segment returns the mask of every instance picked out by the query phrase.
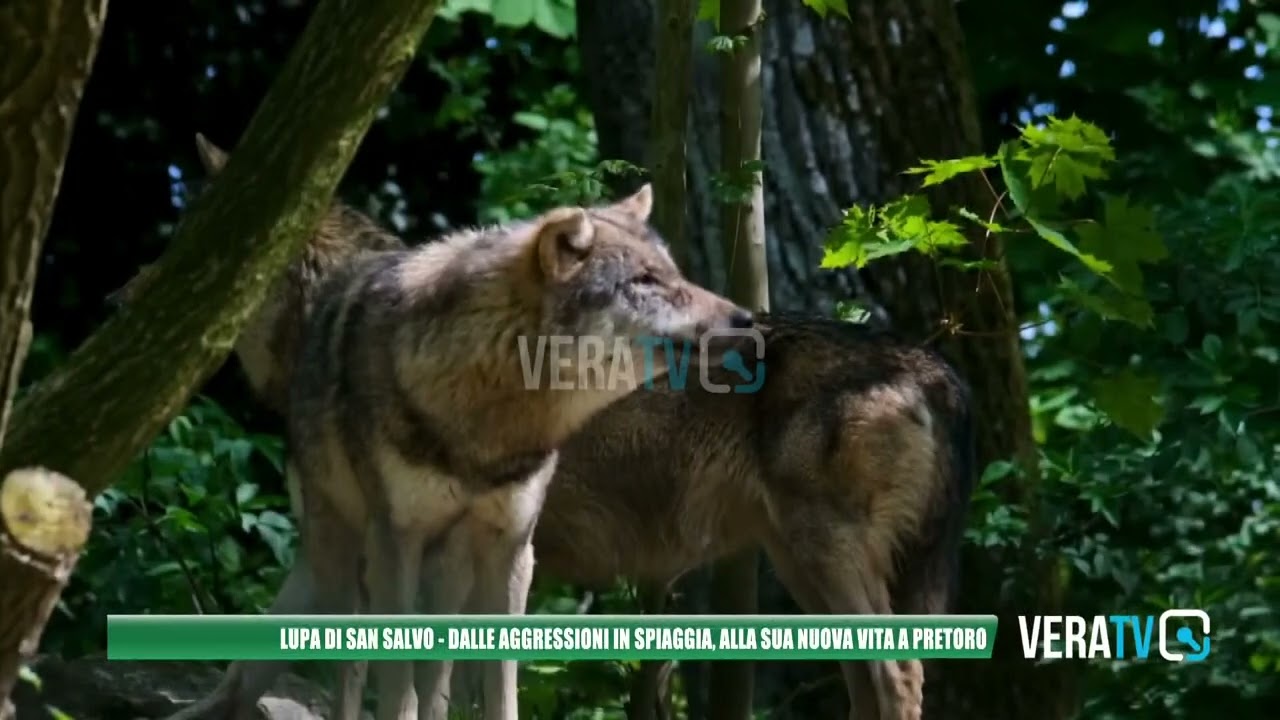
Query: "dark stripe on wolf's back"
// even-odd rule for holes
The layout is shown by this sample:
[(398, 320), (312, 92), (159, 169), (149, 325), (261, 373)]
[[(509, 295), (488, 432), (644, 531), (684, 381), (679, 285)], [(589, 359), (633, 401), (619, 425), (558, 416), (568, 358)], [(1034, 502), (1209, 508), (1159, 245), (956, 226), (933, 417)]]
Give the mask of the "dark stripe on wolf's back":
[(433, 419), (411, 404), (405, 393), (397, 391), (390, 400), (395, 406), (389, 409), (396, 415), (389, 433), (397, 451), (410, 463), (429, 466), (438, 471), (455, 477), (470, 489), (485, 491), (524, 481), (546, 463), (552, 454), (552, 450), (540, 450), (517, 453), (490, 461), (480, 462), (454, 451), (448, 439), (438, 429)]
[[(371, 404), (373, 400), (362, 386), (363, 379), (373, 368), (368, 367), (371, 357), (376, 357), (369, 348), (361, 346), (367, 341), (367, 321), (369, 304), (378, 301), (374, 286), (386, 282), (386, 275), (395, 268), (402, 254), (398, 253), (371, 257), (342, 286), (333, 288), (339, 297), (346, 300), (346, 312), (340, 327), (332, 329), (337, 336), (338, 351), (328, 377), (336, 381), (337, 389), (335, 407), (353, 423), (352, 431), (342, 433), (341, 440), (356, 472), (376, 473), (376, 465), (371, 459), (374, 453), (369, 422), (378, 412)], [(347, 292), (354, 286), (359, 290), (354, 293)]]

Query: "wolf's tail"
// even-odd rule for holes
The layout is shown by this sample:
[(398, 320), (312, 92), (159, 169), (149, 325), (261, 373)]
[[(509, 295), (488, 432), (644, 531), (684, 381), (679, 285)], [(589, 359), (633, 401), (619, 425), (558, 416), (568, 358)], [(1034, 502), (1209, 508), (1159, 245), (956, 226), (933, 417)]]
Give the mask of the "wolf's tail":
[(960, 557), (975, 478), (975, 438), (969, 390), (959, 378), (952, 376), (946, 391), (934, 393), (933, 411), (946, 422), (939, 423), (936, 430), (939, 447), (945, 449), (937, 457), (931, 510), (918, 537), (903, 548), (898, 576), (892, 593), (894, 612), (904, 614), (940, 614), (952, 611), (960, 585)]

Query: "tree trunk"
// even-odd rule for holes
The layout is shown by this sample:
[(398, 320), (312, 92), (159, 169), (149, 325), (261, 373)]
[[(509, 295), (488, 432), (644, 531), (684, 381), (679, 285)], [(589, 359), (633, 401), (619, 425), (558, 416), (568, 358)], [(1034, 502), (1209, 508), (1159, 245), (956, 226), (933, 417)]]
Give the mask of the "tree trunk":
[[(769, 276), (767, 262), (763, 187), (759, 173), (746, 169), (761, 160), (761, 53), (760, 42), (761, 0), (721, 0), (721, 33), (734, 38), (746, 38), (743, 44), (721, 58), (720, 94), (721, 176), (735, 195), (744, 190), (741, 200), (724, 202), (721, 209), (720, 235), (729, 298), (752, 311), (769, 310)], [(711, 573), (710, 610), (717, 614), (753, 614), (758, 612), (758, 551), (753, 548), (718, 562)], [(755, 663), (748, 661), (711, 663), (708, 674), (709, 716), (714, 720), (750, 720), (753, 716)]]
[(0, 442), (5, 436), (21, 372), (31, 340), (30, 307), (37, 265), (57, 195), (81, 97), (92, 67), (107, 8), (107, 0), (62, 1), (24, 0), (0, 6), (0, 47), (4, 48), (4, 61), (0, 63), (0, 254), (4, 268), (0, 283)]
[[(833, 16), (823, 20), (795, 0), (763, 0), (763, 152), (771, 302), (780, 309), (830, 312), (836, 300), (856, 298), (872, 306), (874, 322), (890, 322), (902, 335), (919, 340), (939, 336), (943, 315), (954, 316), (963, 332), (943, 337), (942, 349), (974, 388), (979, 467), (1000, 459), (1018, 459), (1025, 471), (1006, 499), (1035, 511), (1035, 450), (1030, 429), (1027, 384), (1018, 341), (1010, 282), (998, 242), (975, 243), (974, 252), (999, 260), (999, 268), (978, 280), (915, 258), (879, 261), (861, 275), (818, 270), (824, 236), (849, 205), (885, 201), (917, 188), (901, 171), (925, 158), (946, 158), (982, 152), (976, 107), (958, 20), (950, 0), (870, 0), (850, 4), (852, 21)], [(1059, 666), (1040, 669), (1021, 659), (1015, 614), (1054, 611), (1059, 591), (1055, 565), (1025, 550), (1014, 556), (966, 552), (959, 612), (995, 612), (1001, 616), (995, 664), (952, 663), (928, 668), (928, 718), (1061, 718), (1069, 715), (1074, 701)], [(587, 97), (594, 110), (602, 155), (640, 163), (644, 158), (633, 138), (644, 137), (653, 49), (646, 37), (629, 29), (646, 26), (653, 11), (648, 0), (578, 0), (577, 8)], [(698, 52), (690, 131), (691, 266), (697, 279), (724, 288), (717, 205), (710, 178), (715, 167), (720, 130), (714, 90), (718, 73), (712, 58)], [(972, 208), (990, 207), (990, 196), (980, 180), (944, 185), (928, 195), (935, 204), (961, 203)], [(801, 682), (802, 666), (770, 667), (771, 678), (761, 677), (760, 693)], [(768, 608), (783, 594), (767, 571), (760, 576), (763, 601)], [(839, 694), (838, 684), (824, 683), (827, 695)], [(1018, 583), (1008, 583), (1006, 569), (1016, 574)]]
[[(669, 245), (675, 260), (684, 270), (688, 269), (688, 242), (686, 234), (687, 178), (687, 122), (692, 84), (692, 32), (696, 11), (694, 0), (658, 0), (654, 35), (657, 51), (657, 65), (653, 77), (663, 79), (651, 88), (653, 98), (648, 153), (650, 172), (654, 188), (653, 226)], [(671, 662), (643, 660), (631, 679), (630, 692), (626, 709), (628, 720), (669, 720), (673, 717), (670, 688)], [(664, 612), (669, 586), (659, 583), (638, 587), (643, 612), (653, 614)]]
[[(243, 323), (327, 209), (335, 188), (380, 105), (407, 68), (440, 0), (322, 0), (223, 172), (183, 218), (173, 242), (157, 265), (156, 277), (139, 298), (96, 331), (60, 370), (38, 385), (16, 408), (10, 437), (0, 454), (0, 470), (41, 463), (78, 480), (92, 496), (107, 486), (172, 417), (227, 355)], [(66, 452), (68, 438), (75, 439), (76, 452)]]
[(92, 508), (81, 486), (59, 475), (38, 469), (13, 471), (0, 486), (0, 577), (5, 581), (0, 587), (0, 706), (5, 704), (13, 690), (21, 665), (35, 653), (46, 623), (89, 535)]
[(687, 271), (688, 243), (686, 232), (687, 178), (687, 121), (693, 82), (693, 28), (696, 9), (695, 0), (657, 0), (658, 6), (655, 40), (658, 52), (654, 77), (663, 79), (654, 85), (648, 157), (655, 194), (652, 223), (668, 243), (678, 264)]

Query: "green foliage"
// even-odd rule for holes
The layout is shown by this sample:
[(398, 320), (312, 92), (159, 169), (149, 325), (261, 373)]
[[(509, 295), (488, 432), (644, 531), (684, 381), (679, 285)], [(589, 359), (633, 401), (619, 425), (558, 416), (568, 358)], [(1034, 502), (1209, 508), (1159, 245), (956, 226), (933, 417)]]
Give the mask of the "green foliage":
[(750, 203), (753, 190), (762, 184), (762, 175), (765, 166), (762, 160), (750, 160), (742, 163), (739, 167), (714, 173), (711, 179), (711, 192), (716, 201), (723, 204), (745, 204)]
[[(1143, 327), (1150, 325), (1153, 315), (1145, 294), (1141, 266), (1158, 262), (1168, 257), (1151, 208), (1132, 204), (1127, 197), (1105, 195), (1092, 184), (1107, 177), (1116, 156), (1103, 130), (1074, 116), (1064, 120), (1049, 116), (1043, 127), (1027, 124), (1017, 140), (1002, 143), (996, 155), (925, 161), (905, 173), (924, 176), (922, 189), (979, 174), (992, 194), (992, 206), (979, 212), (965, 207), (951, 208), (951, 214), (967, 222), (973, 236), (1003, 236), (1016, 243), (1019, 235), (1033, 234), (1079, 262), (1087, 272), (1082, 276), (1071, 266), (1059, 266), (1061, 298), (1074, 304), (1076, 309)], [(914, 251), (966, 271), (987, 272), (991, 261), (962, 252), (971, 246), (961, 225), (936, 218), (925, 196), (910, 194), (879, 206), (851, 207), (825, 240), (822, 268), (863, 267), (878, 259)], [(1092, 385), (1098, 409), (1115, 423), (1139, 435), (1149, 434), (1165, 416), (1149, 381), (1126, 370), (1099, 380)], [(1095, 205), (1102, 204), (1102, 220), (1070, 218), (1064, 207), (1081, 204), (1087, 191)], [(987, 170), (999, 167), (1005, 190), (997, 195)]]
[[(1142, 329), (1070, 313), (1067, 299), (1050, 298), (1051, 311), (1064, 322), (1060, 332), (1031, 342), (1035, 419), (1043, 455), (1044, 502), (1054, 525), (1055, 550), (1062, 552), (1071, 577), (1069, 607), (1078, 613), (1157, 612), (1168, 607), (1202, 607), (1214, 618), (1213, 651), (1206, 663), (1173, 665), (1157, 662), (1096, 663), (1092, 668), (1084, 718), (1133, 718), (1266, 717), (1261, 708), (1280, 691), (1280, 562), (1275, 550), (1280, 540), (1280, 423), (1275, 421), (1280, 407), (1280, 291), (1269, 281), (1280, 267), (1280, 191), (1255, 187), (1244, 175), (1228, 175), (1202, 193), (1155, 210), (1155, 220), (1176, 263), (1161, 263), (1148, 276), (1154, 323)], [(1140, 432), (1154, 423), (1153, 406), (1125, 406), (1130, 394), (1161, 395), (1164, 419), (1157, 434)], [(1080, 388), (1096, 383), (1095, 400), (1117, 427), (1101, 426)], [(1095, 380), (1098, 364), (1125, 364), (1112, 379)], [(1241, 206), (1266, 211), (1243, 224), (1237, 221)]]
[(573, 0), (447, 0), (438, 12), (443, 19), (456, 20), (463, 12), (474, 12), (491, 16), (496, 25), (517, 28), (532, 25), (541, 31), (558, 38), (569, 38), (577, 31)]
[(294, 527), (286, 496), (265, 488), (277, 486), (282, 469), (282, 443), (280, 437), (249, 433), (210, 400), (198, 399), (136, 460), (117, 483), (94, 500), (94, 531), (49, 632), (50, 645), (68, 652), (82, 652), (101, 648), (107, 613), (146, 610), (153, 613), (232, 612), (262, 612), (268, 607), (293, 558)]
[(833, 12), (847, 19), (849, 18), (849, 13), (847, 0), (802, 0), (804, 5), (812, 9), (820, 16), (825, 18), (828, 12)]
[[(799, 0), (803, 5), (810, 8), (821, 17), (825, 18), (830, 11), (849, 20), (848, 0)], [(697, 19), (709, 21), (716, 30), (720, 30), (721, 6), (722, 0), (698, 0)]]

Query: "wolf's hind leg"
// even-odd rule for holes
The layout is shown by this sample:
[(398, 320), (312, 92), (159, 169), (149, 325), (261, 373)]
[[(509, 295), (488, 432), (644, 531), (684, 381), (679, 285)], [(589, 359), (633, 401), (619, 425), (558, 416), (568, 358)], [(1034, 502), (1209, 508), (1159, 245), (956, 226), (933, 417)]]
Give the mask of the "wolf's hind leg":
[[(866, 529), (845, 520), (832, 518), (829, 511), (811, 510), (782, 537), (769, 544), (769, 554), (781, 579), (798, 603), (808, 612), (822, 614), (892, 614), (889, 597), (889, 577), (877, 568), (884, 567), (872, 559), (880, 554), (872, 550)], [(851, 720), (920, 720), (922, 711), (923, 669), (920, 661), (866, 661), (840, 663), (851, 704)]]
[[(286, 661), (236, 661), (229, 666), (218, 686), (207, 696), (171, 716), (168, 720), (256, 720), (258, 716), (257, 703), (262, 696), (291, 665)], [(316, 611), (313, 576), (306, 560), (305, 550), (300, 550), (270, 610), (269, 614), (308, 614)]]

